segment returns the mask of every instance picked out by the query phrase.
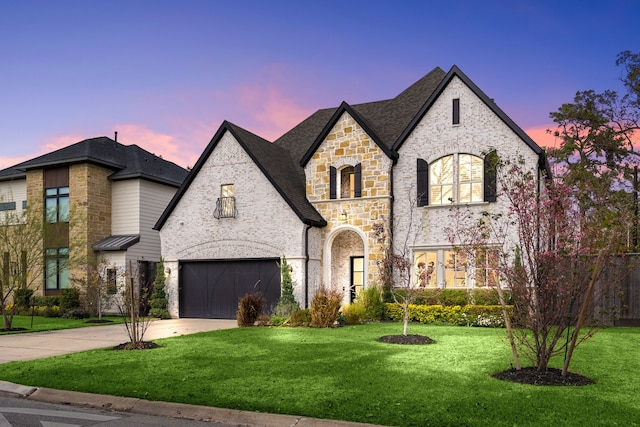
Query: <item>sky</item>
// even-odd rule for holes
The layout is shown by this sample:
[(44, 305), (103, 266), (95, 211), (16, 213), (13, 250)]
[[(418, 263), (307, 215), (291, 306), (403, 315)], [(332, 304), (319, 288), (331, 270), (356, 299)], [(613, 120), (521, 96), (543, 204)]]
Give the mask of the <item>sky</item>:
[(272, 141), (318, 109), (338, 106), (343, 101), (353, 104), (392, 98), (437, 66), (447, 71), (455, 64), (541, 146), (552, 146), (557, 142), (545, 130), (556, 129), (548, 114), (571, 101), (578, 90), (622, 90), (622, 69), (614, 64), (617, 54), (626, 50), (640, 53), (640, 0), (506, 1), (303, 0), (0, 0), (0, 169), (88, 138), (118, 134), (118, 142), (137, 145), (184, 167), (192, 167), (224, 119)]

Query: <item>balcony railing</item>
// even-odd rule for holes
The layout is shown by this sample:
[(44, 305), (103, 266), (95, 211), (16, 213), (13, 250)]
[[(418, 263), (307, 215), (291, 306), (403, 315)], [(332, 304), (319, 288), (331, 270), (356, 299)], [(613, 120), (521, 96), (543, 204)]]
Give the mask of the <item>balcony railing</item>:
[(235, 218), (237, 214), (235, 203), (235, 197), (221, 197), (217, 199), (216, 208), (214, 212), (214, 217), (218, 219), (225, 218)]

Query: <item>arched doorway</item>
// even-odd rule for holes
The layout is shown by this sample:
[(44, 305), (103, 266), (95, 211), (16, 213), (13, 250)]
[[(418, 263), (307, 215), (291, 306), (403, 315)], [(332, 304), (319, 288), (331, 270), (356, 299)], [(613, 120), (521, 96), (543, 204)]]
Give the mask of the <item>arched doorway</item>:
[(357, 294), (365, 286), (366, 268), (365, 258), (366, 254), (364, 241), (360, 231), (354, 228), (346, 228), (337, 230), (330, 241), (329, 249), (330, 253), (329, 264), (331, 287), (334, 289), (342, 290), (344, 294), (344, 303), (352, 303)]

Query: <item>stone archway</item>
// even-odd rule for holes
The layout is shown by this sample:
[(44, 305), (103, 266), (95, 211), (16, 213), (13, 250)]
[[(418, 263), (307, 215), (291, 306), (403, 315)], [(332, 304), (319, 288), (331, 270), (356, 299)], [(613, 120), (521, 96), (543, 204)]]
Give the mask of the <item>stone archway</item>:
[(348, 228), (344, 228), (336, 231), (329, 243), (327, 264), (329, 268), (330, 286), (334, 289), (341, 290), (344, 294), (344, 302), (348, 304), (352, 302), (357, 292), (364, 284), (364, 279), (366, 276), (366, 247), (362, 235), (356, 229)]

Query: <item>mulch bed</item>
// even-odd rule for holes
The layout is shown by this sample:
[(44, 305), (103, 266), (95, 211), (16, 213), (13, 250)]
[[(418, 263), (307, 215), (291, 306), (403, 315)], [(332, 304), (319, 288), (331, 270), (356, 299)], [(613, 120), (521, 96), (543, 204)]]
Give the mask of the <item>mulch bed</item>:
[(396, 344), (417, 345), (434, 344), (436, 341), (426, 336), (414, 334), (408, 334), (406, 335), (391, 335), (380, 337), (378, 341), (386, 343)]
[(158, 348), (160, 347), (159, 345), (153, 342), (143, 342), (142, 344), (142, 348), (133, 348), (130, 346), (131, 342), (126, 342), (128, 343), (122, 343), (111, 348), (114, 350), (142, 350)]
[(548, 368), (547, 371), (539, 371), (534, 367), (525, 367), (518, 370), (514, 368), (493, 374), (493, 377), (504, 380), (523, 384), (536, 385), (567, 386), (581, 386), (593, 384), (596, 382), (581, 375), (569, 372), (566, 377), (561, 377), (562, 370), (554, 368)]

